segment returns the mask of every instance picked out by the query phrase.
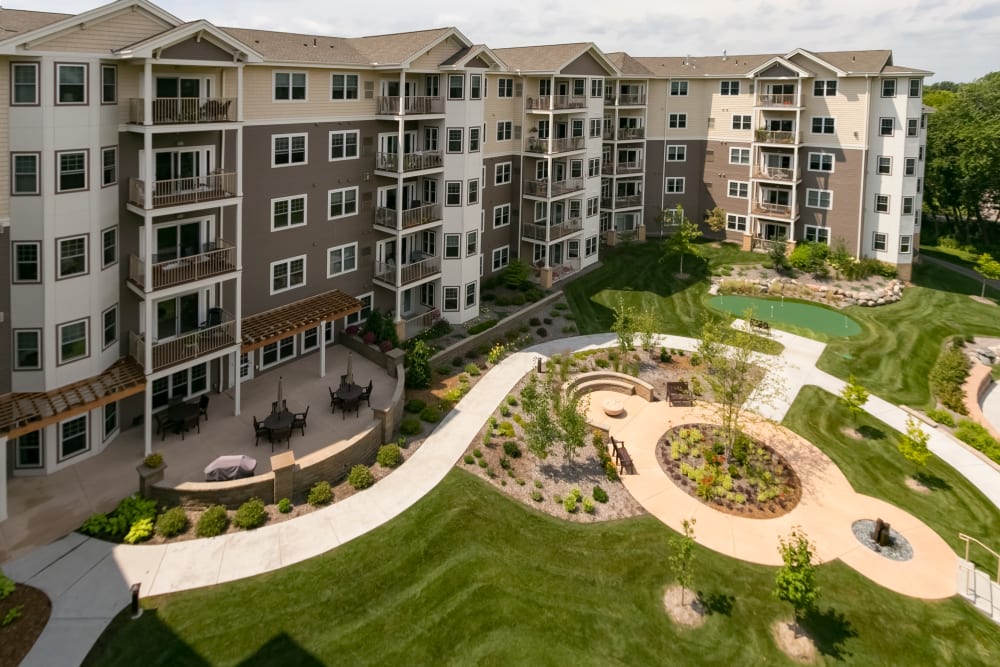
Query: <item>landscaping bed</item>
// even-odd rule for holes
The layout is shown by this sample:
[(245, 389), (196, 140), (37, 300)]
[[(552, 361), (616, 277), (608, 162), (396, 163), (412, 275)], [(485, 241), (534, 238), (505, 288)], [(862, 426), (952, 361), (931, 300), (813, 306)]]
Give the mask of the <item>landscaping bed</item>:
[(46, 594), (39, 589), (23, 584), (16, 584), (12, 592), (0, 600), (0, 665), (18, 665), (28, 653), (43, 630), (51, 614), (51, 602)]

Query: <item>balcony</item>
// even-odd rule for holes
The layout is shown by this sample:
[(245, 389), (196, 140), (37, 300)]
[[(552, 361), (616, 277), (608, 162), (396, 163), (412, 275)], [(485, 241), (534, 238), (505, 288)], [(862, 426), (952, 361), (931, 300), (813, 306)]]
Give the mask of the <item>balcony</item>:
[(787, 219), (791, 217), (792, 211), (792, 206), (787, 204), (764, 202), (754, 201), (752, 208), (752, 213), (768, 217), (774, 217)]
[(144, 337), (130, 331), (130, 355), (149, 372), (155, 372), (229, 348), (237, 344), (236, 333), (236, 323), (231, 314), (222, 310), (220, 323), (193, 331), (161, 343), (154, 341), (152, 348), (152, 364), (146, 364)]
[(408, 339), (420, 333), (435, 324), (441, 317), (441, 311), (437, 308), (426, 306), (421, 306), (403, 319), (405, 326), (405, 338)]
[(525, 181), (525, 195), (539, 197), (554, 197), (584, 189), (584, 180), (581, 178), (573, 178), (564, 180), (551, 182), (551, 193), (549, 193), (549, 187), (550, 181), (546, 179)]
[(416, 96), (396, 97), (376, 96), (377, 114), (394, 116), (444, 114), (444, 99), (439, 96)]
[(600, 204), (601, 208), (609, 209), (613, 208), (618, 209), (641, 206), (643, 202), (643, 194), (630, 194), (628, 195), (618, 195), (614, 197), (602, 197)]
[[(236, 249), (234, 245), (222, 240), (204, 244), (204, 252), (188, 256), (171, 258), (165, 261), (155, 262), (152, 266), (152, 290), (158, 290), (236, 271)], [(136, 255), (130, 255), (129, 280), (141, 288), (145, 288), (145, 262)]]
[(765, 166), (758, 166), (754, 168), (753, 175), (756, 178), (770, 180), (790, 182), (799, 180), (799, 170), (790, 168), (784, 168)]
[[(406, 153), (402, 155), (402, 168), (403, 173), (432, 169), (443, 168), (443, 158), (440, 151), (417, 151), (419, 152)], [(376, 170), (398, 173), (400, 165), (400, 154), (394, 153), (378, 152), (376, 156)]]
[(563, 95), (557, 95), (555, 96), (550, 96), (528, 97), (526, 102), (528, 110), (553, 110), (584, 109), (587, 105), (587, 99), (585, 96)]
[(375, 208), (375, 225), (388, 231), (399, 231), (422, 225), (442, 221), (442, 206), (438, 203), (434, 203), (402, 210), (402, 227), (398, 227), (397, 216), (397, 209), (382, 207)]
[(133, 178), (129, 178), (129, 203), (145, 208), (147, 201), (151, 196), (151, 204), (154, 209), (207, 202), (236, 197), (237, 172), (233, 171), (216, 171), (208, 175), (155, 181), (151, 193), (147, 192), (147, 181)]
[(441, 269), (441, 261), (439, 256), (426, 256), (420, 253), (410, 257), (417, 260), (398, 267), (393, 263), (377, 262), (374, 271), (374, 279), (393, 287), (398, 286), (404, 286), (440, 273)]
[(621, 141), (636, 140), (640, 140), (645, 138), (645, 127), (631, 127), (629, 128), (619, 128), (617, 132), (617, 139)]
[(772, 131), (764, 129), (757, 129), (755, 132), (755, 141), (761, 143), (784, 144), (793, 144), (802, 142), (800, 133), (792, 131)]
[(566, 137), (568, 138), (550, 139), (545, 139), (529, 138), (527, 148), (527, 152), (538, 153), (549, 153), (553, 154), (585, 149), (586, 137)]
[(535, 223), (525, 223), (522, 227), (522, 237), (528, 239), (542, 241), (553, 241), (582, 230), (582, 218), (577, 217), (575, 218), (570, 218), (561, 223), (550, 225)]
[[(236, 98), (157, 98), (152, 100), (152, 125), (219, 123), (236, 121)], [(135, 124), (145, 124), (145, 107), (143, 98), (129, 98), (129, 122)]]
[(757, 102), (758, 106), (797, 106), (796, 93), (762, 93), (758, 95)]
[(637, 161), (625, 161), (616, 163), (616, 174), (631, 174), (643, 171), (644, 163), (641, 159)]

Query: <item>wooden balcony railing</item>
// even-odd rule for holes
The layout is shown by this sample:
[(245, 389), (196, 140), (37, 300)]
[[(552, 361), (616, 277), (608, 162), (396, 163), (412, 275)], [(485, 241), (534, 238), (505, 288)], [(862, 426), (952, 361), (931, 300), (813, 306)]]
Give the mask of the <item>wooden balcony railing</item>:
[(783, 181), (789, 181), (798, 180), (798, 170), (790, 168), (784, 168), (764, 166), (764, 167), (759, 166), (754, 168), (754, 177), (764, 179)]
[(559, 181), (555, 181), (551, 183), (551, 194), (548, 189), (550, 181), (546, 179), (525, 181), (525, 194), (532, 196), (543, 197), (556, 196), (584, 189), (584, 181), (581, 177)]
[[(196, 281), (234, 271), (236, 267), (236, 246), (221, 240), (205, 244), (202, 253), (155, 262), (152, 266), (152, 289), (156, 290)], [(141, 288), (145, 287), (145, 262), (137, 255), (130, 255), (129, 279)]]
[(374, 271), (374, 279), (393, 286), (403, 286), (441, 272), (441, 257), (431, 256), (423, 259), (396, 267), (394, 263), (377, 262)]
[(391, 96), (376, 96), (377, 115), (399, 115), (444, 114), (444, 99), (439, 96), (407, 96), (403, 97)]
[[(157, 98), (152, 100), (152, 121), (153, 125), (231, 122), (236, 121), (236, 98)], [(129, 98), (129, 123), (145, 124), (144, 98)]]
[(402, 227), (397, 226), (397, 210), (392, 208), (378, 207), (375, 212), (375, 225), (387, 229), (397, 231), (435, 222), (442, 220), (442, 206), (438, 203), (434, 203), (402, 210)]
[(776, 216), (786, 218), (791, 216), (792, 208), (790, 204), (785, 204), (755, 201), (752, 209), (755, 214), (770, 216)]
[(801, 142), (800, 133), (792, 131), (771, 131), (764, 129), (758, 129), (755, 133), (755, 141), (762, 143), (792, 144)]
[(443, 168), (443, 158), (440, 151), (419, 151), (421, 152), (406, 153), (401, 156), (397, 153), (380, 152), (376, 154), (376, 170), (398, 173), (400, 165), (402, 165), (402, 172), (408, 172), (439, 168)]
[(220, 323), (195, 330), (163, 342), (154, 342), (152, 348), (152, 365), (146, 362), (144, 337), (130, 331), (130, 355), (134, 358), (148, 371), (157, 371), (205, 356), (237, 344), (236, 333), (236, 323), (231, 314), (222, 311)]
[(554, 96), (527, 97), (527, 110), (546, 110), (553, 109), (558, 110), (586, 108), (587, 100), (586, 96), (562, 95)]
[(145, 208), (147, 197), (152, 196), (152, 208), (159, 208), (212, 201), (236, 196), (237, 173), (233, 171), (218, 171), (203, 176), (153, 181), (152, 193), (148, 191), (146, 181), (134, 178), (129, 178), (129, 202)]
[(527, 239), (552, 241), (582, 230), (582, 219), (578, 217), (576, 218), (570, 218), (558, 224), (550, 225), (535, 223), (527, 223), (522, 226), (522, 236)]
[(758, 106), (791, 106), (796, 104), (796, 93), (790, 93), (772, 94), (770, 93), (763, 93), (758, 96)]

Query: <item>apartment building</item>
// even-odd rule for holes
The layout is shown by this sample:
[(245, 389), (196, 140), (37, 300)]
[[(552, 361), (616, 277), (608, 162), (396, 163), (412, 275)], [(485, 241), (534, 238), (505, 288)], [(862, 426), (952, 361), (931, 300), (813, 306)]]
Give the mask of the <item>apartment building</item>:
[(344, 326), (361, 322), (373, 308), (390, 315), (401, 338), (409, 337), (440, 318), (459, 324), (480, 315), (480, 282), (518, 258), (532, 265), (533, 279), (548, 287), (597, 262), (600, 241), (669, 233), (677, 204), (694, 220), (718, 205), (727, 212), (727, 236), (751, 249), (778, 238), (845, 243), (851, 252), (909, 267), (919, 229), (924, 123), (920, 94), (925, 72), (893, 66), (889, 51), (685, 58), (636, 58), (585, 43), (490, 49), (451, 27), (354, 39), (303, 35), (185, 22), (145, 0), (120, 0), (77, 16), (1, 9), (0, 140), (10, 154), (0, 175), (0, 257), (9, 264), (0, 293), (0, 521), (4, 518), (6, 477), (48, 474), (100, 453), (126, 428), (142, 425), (149, 449), (155, 416), (173, 399), (230, 389), (238, 409), (241, 384), (299, 355), (324, 353)]

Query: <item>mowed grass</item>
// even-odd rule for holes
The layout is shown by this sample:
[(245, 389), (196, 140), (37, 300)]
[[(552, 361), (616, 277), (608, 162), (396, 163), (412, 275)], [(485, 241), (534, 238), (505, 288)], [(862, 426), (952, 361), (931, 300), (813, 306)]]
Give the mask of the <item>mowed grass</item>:
[[(385, 526), (330, 553), (272, 573), (237, 582), (143, 601), (145, 614), (133, 622), (123, 611), (87, 658), (86, 665), (427, 665), (518, 664), (641, 665), (794, 665), (772, 642), (770, 625), (791, 616), (789, 608), (772, 597), (774, 569), (748, 564), (696, 547), (696, 584), (711, 612), (704, 626), (694, 630), (676, 627), (662, 610), (661, 595), (672, 579), (666, 562), (673, 532), (651, 517), (588, 525), (571, 524), (524, 507), (464, 471), (452, 471), (432, 493)], [(809, 620), (827, 663), (882, 665), (986, 664), (1000, 652), (1000, 631), (958, 597), (930, 603), (898, 595), (875, 585), (838, 561), (820, 566), (818, 580), (823, 592), (818, 613)]]

